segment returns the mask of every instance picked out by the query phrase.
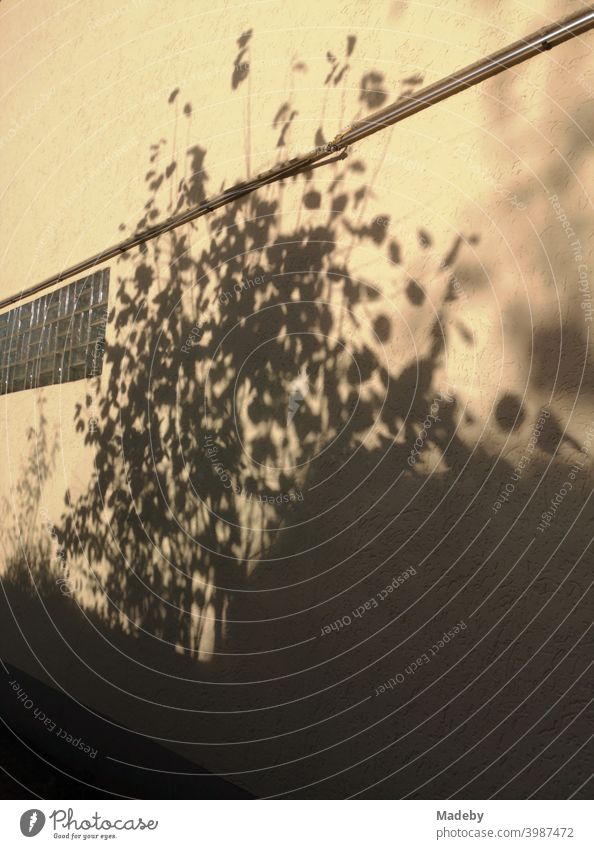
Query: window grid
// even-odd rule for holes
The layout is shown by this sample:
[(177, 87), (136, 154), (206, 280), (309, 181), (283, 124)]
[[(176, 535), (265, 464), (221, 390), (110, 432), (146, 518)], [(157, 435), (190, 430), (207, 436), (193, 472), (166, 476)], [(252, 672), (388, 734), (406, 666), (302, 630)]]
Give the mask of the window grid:
[(0, 395), (37, 387), (77, 380), (100, 375), (102, 371), (107, 317), (107, 305), (109, 282), (109, 269), (103, 269), (0, 316)]

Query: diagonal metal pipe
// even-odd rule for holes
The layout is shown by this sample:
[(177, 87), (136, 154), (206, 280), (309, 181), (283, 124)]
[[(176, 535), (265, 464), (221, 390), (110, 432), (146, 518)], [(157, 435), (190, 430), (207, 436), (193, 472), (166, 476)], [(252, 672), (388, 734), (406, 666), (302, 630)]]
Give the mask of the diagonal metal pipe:
[(0, 300), (0, 310), (66, 279), (82, 273), (157, 237), (207, 214), (231, 202), (246, 196), (264, 186), (345, 157), (348, 146), (382, 130), (533, 57), (594, 28), (594, 7), (590, 6), (584, 10), (546, 27), (412, 94), (407, 95), (351, 125), (327, 144), (280, 164), (248, 181), (242, 182), (186, 211), (140, 232), (16, 294)]
[(547, 26), (525, 38), (521, 39), (443, 79), (420, 90), (414, 94), (406, 95), (400, 100), (383, 108), (364, 119), (354, 124), (336, 138), (335, 143), (341, 147), (352, 144), (380, 130), (392, 125), (475, 85), (585, 32), (594, 27), (594, 6), (585, 11), (575, 14), (552, 25)]

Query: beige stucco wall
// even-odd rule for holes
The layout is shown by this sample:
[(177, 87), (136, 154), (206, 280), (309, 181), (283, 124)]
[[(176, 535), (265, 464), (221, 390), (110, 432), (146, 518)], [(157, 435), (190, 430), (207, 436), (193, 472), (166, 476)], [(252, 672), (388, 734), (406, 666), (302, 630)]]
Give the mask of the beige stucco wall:
[[(579, 455), (594, 417), (589, 343), (592, 252), (592, 35), (584, 36), (357, 145), (345, 162), (260, 193), (275, 209), (241, 206), (224, 234), (202, 220), (148, 250), (112, 263), (106, 365), (102, 379), (0, 397), (1, 489), (11, 538), (48, 539), (48, 524), (69, 530), (66, 558), (75, 597), (53, 615), (99, 675), (83, 685), (77, 660), (57, 640), (50, 660), (51, 630), (21, 609), (35, 651), (48, 651), (48, 673), (69, 692), (127, 724), (134, 696), (187, 709), (183, 712), (143, 708), (137, 727), (166, 741), (259, 739), (289, 735), (249, 746), (178, 747), (184, 755), (261, 793), (281, 792), (345, 768), (394, 736), (395, 719), (345, 745), (339, 741), (372, 725), (381, 714), (349, 709), (430, 640), (414, 629), (446, 607), (435, 632), (467, 616), (493, 590), (493, 623), (536, 575), (562, 522), (540, 539), (538, 519)], [(204, 175), (192, 173), (196, 144), (206, 151), (207, 194), (313, 145), (319, 131), (326, 140), (368, 109), (361, 97), (361, 80), (374, 71), (389, 98), (438, 78), (575, 9), (580, 2), (462, 2), (441, 6), (412, 2), (210, 3), (189, 0), (76, 3), (5, 0), (1, 8), (0, 188), (2, 203), (0, 295), (9, 295), (119, 240), (144, 220), (150, 224), (196, 199)], [(254, 475), (262, 492), (308, 491), (302, 506), (261, 505), (214, 489), (193, 509), (190, 467), (131, 450), (148, 423), (175, 452), (179, 442), (205, 463), (201, 428), (221, 433), (238, 487)], [(231, 313), (215, 299), (256, 267), (267, 282), (230, 306), (246, 333), (190, 368), (179, 349), (194, 321), (224, 326)], [(422, 611), (393, 605), (328, 642), (318, 636), (322, 630), (424, 555), (430, 564), (405, 600)], [(590, 459), (586, 457), (561, 521), (581, 517), (546, 579), (544, 592), (561, 584), (581, 552), (592, 513), (580, 512), (589, 492)], [(113, 503), (81, 510), (97, 461), (106, 481), (103, 496), (123, 486), (126, 465), (138, 487), (126, 509), (139, 515), (139, 526), (112, 519)], [(542, 407), (551, 414), (506, 516), (491, 507), (523, 455)], [(457, 402), (443, 405), (443, 431), (431, 434), (418, 465), (407, 464), (408, 449), (433, 401), (449, 387)], [(332, 784), (331, 793), (355, 792), (400, 766), (392, 750)], [(312, 366), (308, 425), (287, 426), (285, 398), (303, 366)], [(139, 599), (125, 584), (113, 541), (130, 533), (123, 557), (142, 559), (149, 588)], [(132, 402), (136, 376), (156, 350), (155, 381), (172, 389), (145, 421), (145, 381)], [(170, 531), (163, 504), (144, 501), (143, 481), (159, 474), (185, 528)], [(73, 621), (78, 603), (137, 664), (131, 674), (121, 655)], [(40, 408), (45, 416), (44, 437), (56, 449), (49, 475), (36, 463), (28, 428), (40, 433)], [(490, 616), (465, 638), (464, 651), (476, 646), (476, 670), (486, 664)], [(310, 359), (288, 362), (295, 351), (284, 333), (308, 334), (319, 333)], [(331, 752), (270, 774), (267, 767), (330, 743)], [(178, 633), (157, 599), (160, 593), (192, 618)], [(515, 636), (537, 605), (532, 590), (504, 635)], [(520, 575), (498, 584), (534, 536)], [(273, 339), (269, 370), (249, 358)], [(11, 661), (35, 671), (33, 660), (15, 642)], [(315, 302), (295, 319), (283, 302), (309, 299)], [(334, 243), (329, 255), (315, 259), (318, 232)], [(484, 726), (490, 729), (510, 706), (496, 702)], [(231, 76), (238, 57), (249, 73), (234, 89)], [(175, 677), (215, 681), (197, 692)], [(456, 536), (446, 536), (465, 505), (470, 509)], [(395, 554), (425, 521), (422, 540)], [(169, 595), (178, 567), (190, 582)], [(211, 411), (195, 430), (205, 389)], [(192, 710), (213, 710), (209, 726), (202, 716), (198, 732)], [(453, 674), (455, 693), (472, 677), (462, 670)], [(241, 715), (241, 731), (229, 724), (228, 704)], [(290, 258), (265, 249), (288, 240)], [(548, 636), (547, 624), (535, 624), (534, 645)], [(468, 556), (465, 550), (488, 519), (490, 525)], [(215, 604), (212, 584), (233, 588)], [(257, 462), (259, 449), (276, 469), (265, 472)], [(409, 636), (415, 647), (385, 656)], [(122, 351), (121, 374), (114, 378), (114, 350)], [(305, 288), (290, 277), (306, 264)], [(448, 601), (468, 579), (471, 587), (455, 603)], [(156, 678), (142, 664), (172, 671)], [(89, 439), (89, 420), (95, 416), (100, 431)], [(143, 291), (137, 268), (151, 269)], [(245, 54), (236, 41), (251, 30)], [(559, 617), (574, 596), (560, 597)], [(139, 342), (146, 319), (153, 334)], [(99, 586), (109, 586), (115, 612)], [(161, 326), (167, 345), (154, 342)], [(582, 591), (580, 568), (571, 578)], [(442, 265), (455, 244), (456, 259)], [(217, 639), (212, 616), (222, 619)]]

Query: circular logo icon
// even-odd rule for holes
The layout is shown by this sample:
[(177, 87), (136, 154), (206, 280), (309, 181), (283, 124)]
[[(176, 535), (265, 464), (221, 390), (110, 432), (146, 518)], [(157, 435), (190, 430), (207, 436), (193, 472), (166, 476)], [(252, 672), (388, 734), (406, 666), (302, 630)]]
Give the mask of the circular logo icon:
[(22, 814), (20, 821), (20, 828), (23, 835), (29, 837), (37, 836), (44, 827), (46, 818), (43, 812), (38, 809), (31, 809)]

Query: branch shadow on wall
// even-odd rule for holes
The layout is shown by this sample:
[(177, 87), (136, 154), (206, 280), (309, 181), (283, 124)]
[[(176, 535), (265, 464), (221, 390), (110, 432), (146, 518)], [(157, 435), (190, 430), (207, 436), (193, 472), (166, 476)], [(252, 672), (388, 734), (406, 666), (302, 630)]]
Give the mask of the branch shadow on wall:
[[(351, 710), (353, 669), (357, 670), (357, 694), (370, 692), (391, 670), (424, 653), (428, 641), (471, 613), (456, 591), (473, 580), (488, 545), (484, 532), (501, 488), (514, 472), (513, 464), (461, 438), (461, 427), (476, 424), (446, 380), (451, 314), (458, 301), (455, 271), (460, 252), (481, 248), (477, 234), (461, 234), (438, 251), (426, 225), (419, 224), (416, 253), (427, 256), (427, 279), (413, 279), (406, 271), (410, 264), (387, 217), (370, 215), (374, 177), (352, 152), (346, 160), (267, 188), (145, 245), (137, 254), (120, 258), (114, 274), (104, 372), (76, 411), (76, 423), (94, 457), (95, 477), (83, 495), (66, 496), (59, 537), (68, 562), (79, 564), (71, 599), (45, 584), (40, 593), (54, 598), (53, 621), (100, 678), (152, 700), (157, 680), (176, 678), (176, 711), (210, 707), (209, 738), (230, 742), (263, 734), (259, 715), (242, 717), (241, 729), (230, 729), (218, 712), (287, 704), (278, 728), (298, 728), (317, 719), (315, 700), (301, 702), (305, 672), (308, 692), (322, 692), (331, 666), (338, 708), (346, 713), (307, 748), (337, 743), (322, 769), (307, 760), (271, 781), (287, 787), (366, 755), (370, 738), (339, 747), (340, 739), (359, 732), (363, 719)], [(140, 230), (209, 197), (208, 155), (199, 144), (188, 149), (186, 161), (170, 157), (163, 139), (151, 147), (144, 215), (130, 230)], [(319, 635), (412, 565), (416, 577), (399, 588), (397, 611), (386, 605), (346, 630), (339, 645)], [(492, 593), (500, 611), (511, 605), (525, 585), (514, 573), (506, 582), (490, 563), (476, 579), (476, 604)], [(360, 248), (382, 258), (396, 282), (389, 299), (353, 258)], [(456, 735), (433, 761), (397, 780), (389, 793), (400, 796), (460, 750)], [(362, 115), (387, 99), (382, 74), (370, 70), (359, 83)], [(342, 60), (329, 52), (327, 87), (346, 84), (354, 40), (349, 38)], [(464, 664), (432, 694), (426, 713), (466, 685), (469, 667)], [(249, 78), (251, 32), (240, 37), (231, 85), (236, 90)], [(296, 113), (289, 100), (273, 116), (280, 159), (284, 153)], [(458, 711), (438, 715), (422, 733), (436, 742), (470, 710), (464, 701)], [(500, 429), (514, 430), (527, 416), (506, 395), (495, 413)], [(497, 562), (514, 562), (525, 539), (520, 524), (500, 541)], [(160, 727), (157, 707), (145, 705), (134, 727), (151, 734)], [(354, 772), (325, 790), (341, 797), (368, 779)], [(515, 614), (524, 622), (541, 608), (539, 592), (525, 595)], [(175, 89), (169, 99), (178, 121), (192, 122), (192, 108)], [(525, 686), (542, 679), (552, 660), (547, 649), (532, 665)], [(416, 726), (419, 706), (405, 704), (397, 722)], [(522, 518), (534, 527), (544, 499), (538, 494)], [(279, 754), (271, 742), (248, 765), (275, 761)], [(479, 669), (490, 663), (491, 643), (477, 649), (472, 662)], [(419, 735), (412, 734), (398, 754), (403, 762), (414, 755)], [(370, 702), (364, 725), (381, 722), (385, 709)], [(527, 492), (543, 471), (536, 458), (524, 478)], [(381, 777), (391, 769), (388, 753), (371, 767)], [(485, 702), (485, 727), (493, 726), (500, 715)], [(546, 581), (562, 580), (562, 563), (545, 572)], [(77, 605), (90, 626), (81, 642)], [(486, 683), (485, 700), (494, 680), (507, 674), (505, 663)], [(205, 682), (245, 685), (198, 691)], [(250, 168), (250, 124), (246, 128), (246, 170)], [(444, 794), (444, 787), (429, 784), (427, 798)], [(416, 77), (403, 81), (403, 93), (422, 82)], [(312, 141), (322, 144), (329, 134), (321, 126)], [(467, 774), (482, 767), (481, 749)], [(105, 659), (109, 643), (120, 664)], [(381, 631), (382, 649), (370, 647)], [(459, 655), (471, 646), (460, 637)], [(557, 446), (563, 436), (547, 431)], [(464, 338), (472, 355), (472, 332)]]

